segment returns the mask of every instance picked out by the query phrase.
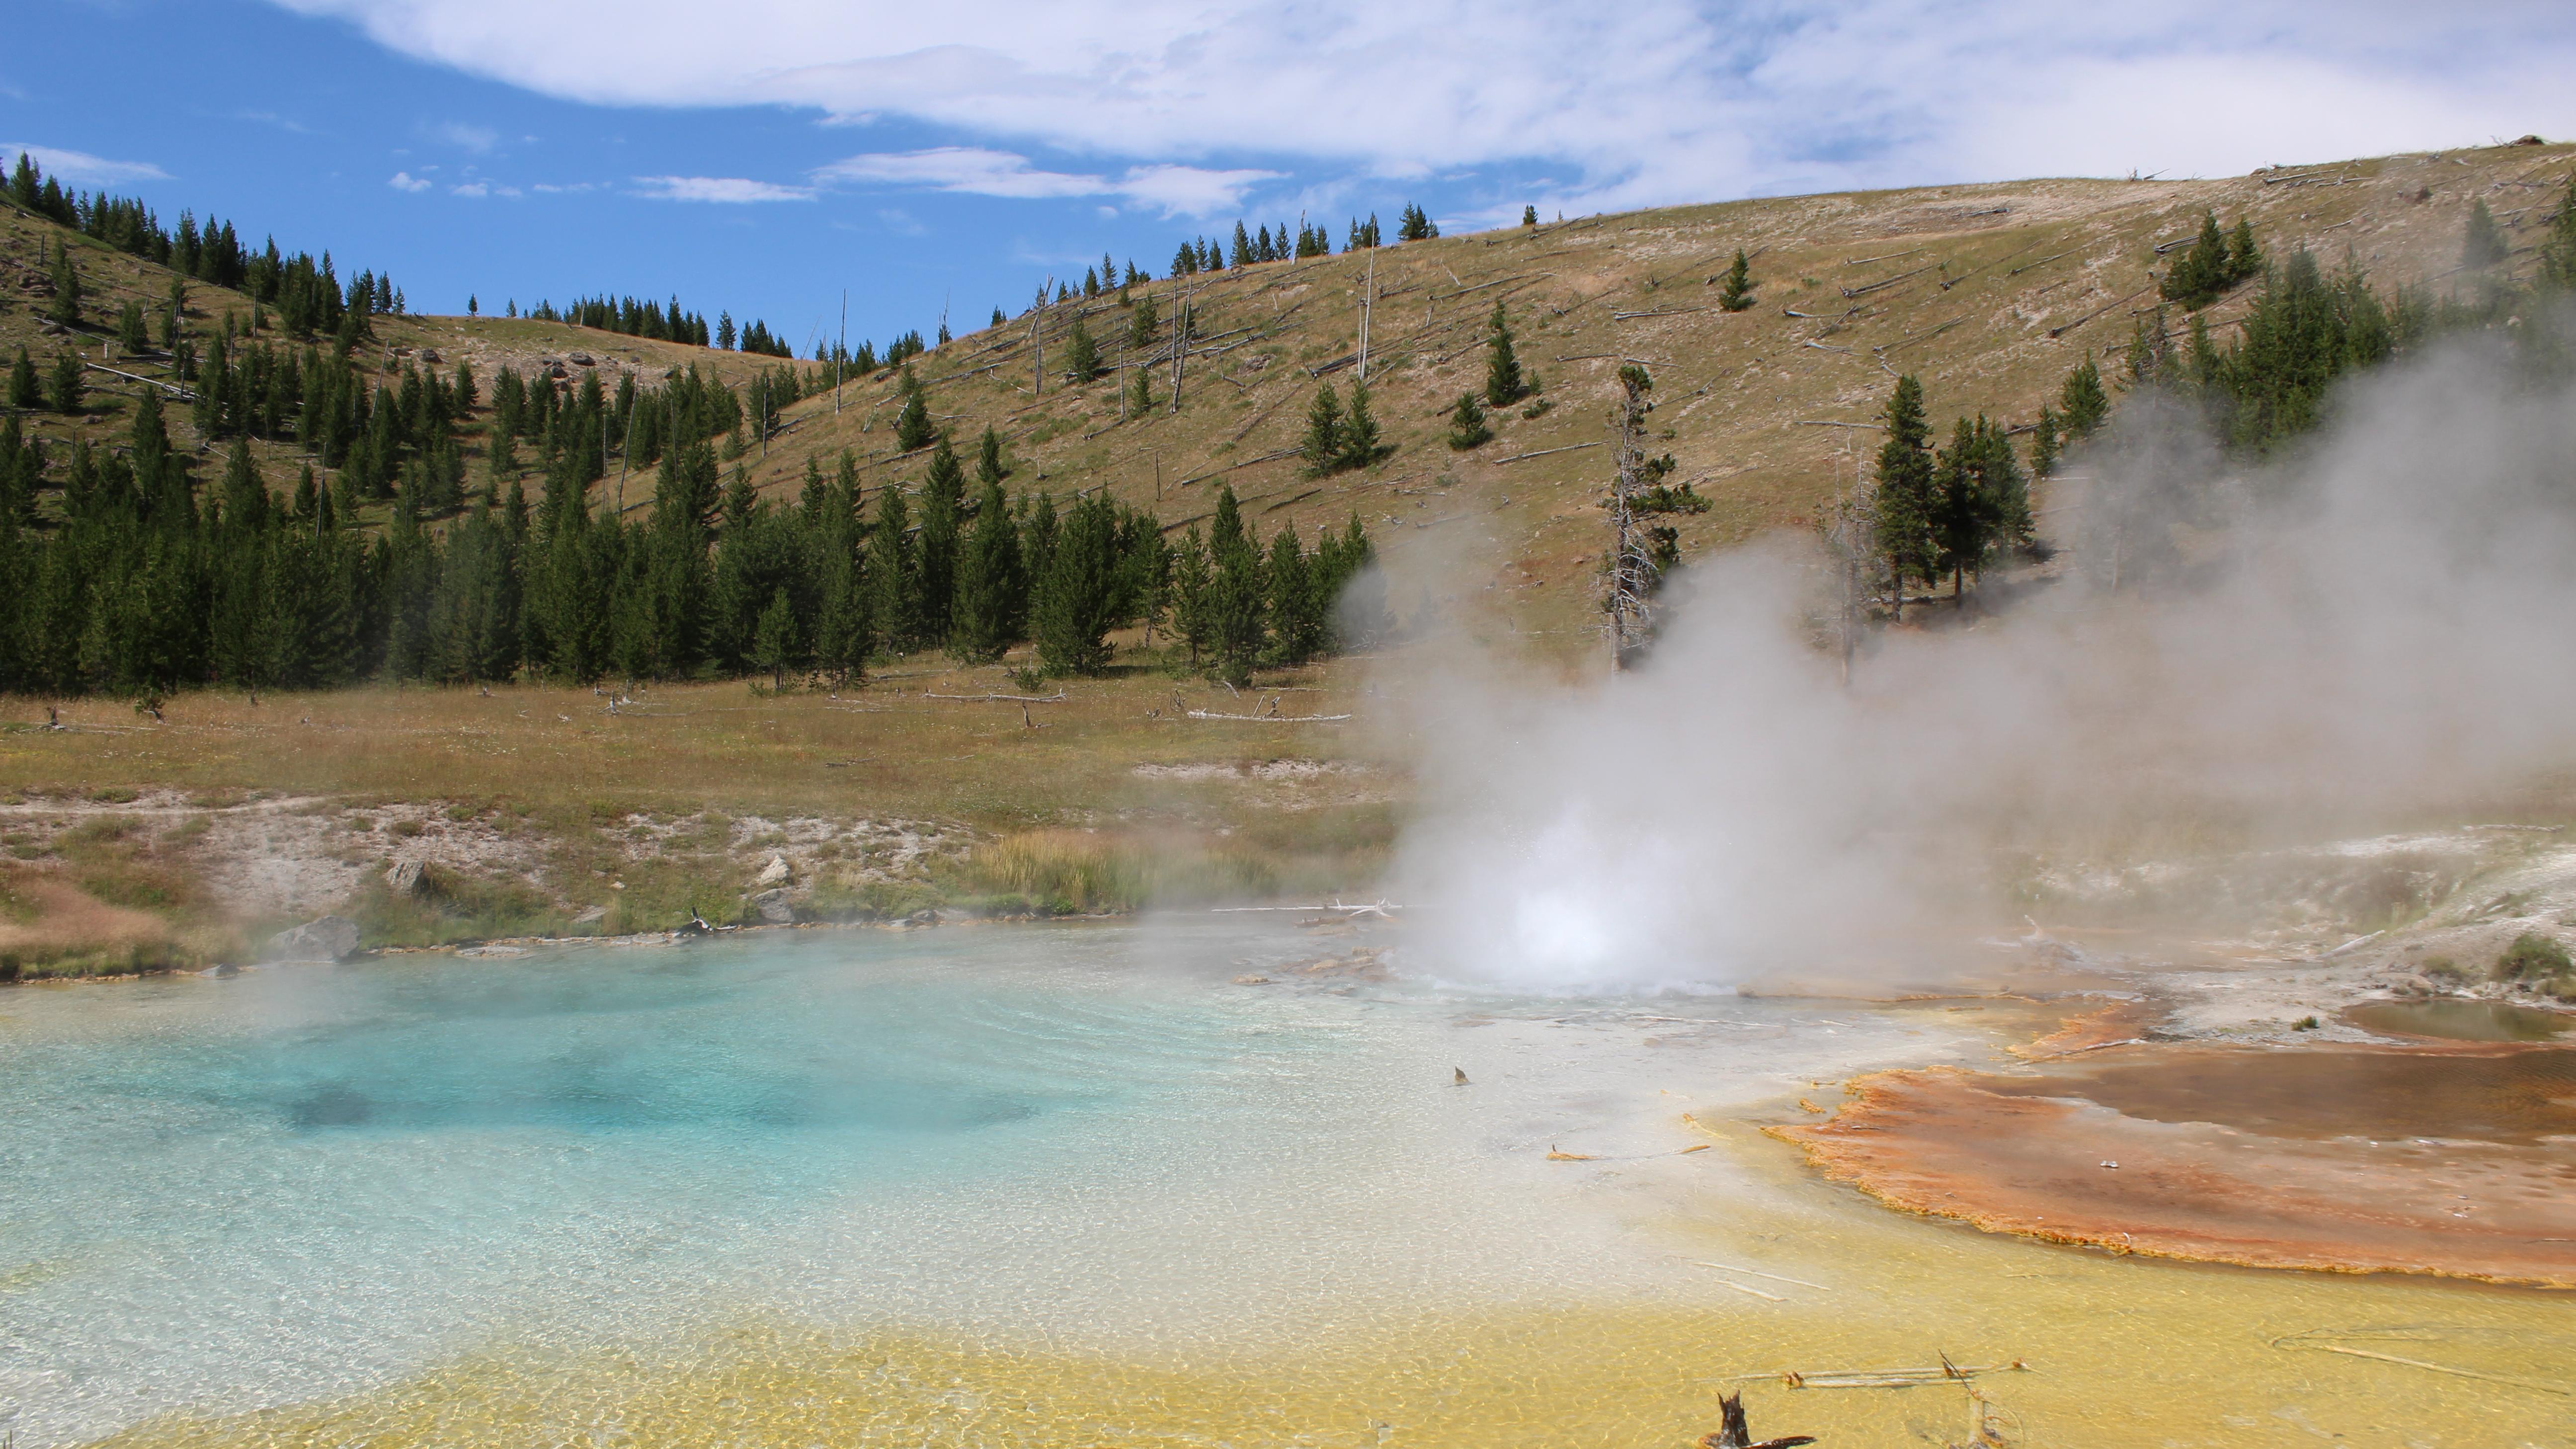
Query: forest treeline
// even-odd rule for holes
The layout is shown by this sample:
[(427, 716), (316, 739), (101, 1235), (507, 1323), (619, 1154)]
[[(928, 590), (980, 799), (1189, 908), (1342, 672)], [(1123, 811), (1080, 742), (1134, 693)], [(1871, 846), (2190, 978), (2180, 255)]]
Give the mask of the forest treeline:
[[(762, 375), (742, 394), (691, 367), (644, 388), (628, 376), (612, 394), (592, 371), (570, 389), (504, 370), (485, 389), (464, 364), (445, 374), (412, 366), (372, 390), (342, 359), (218, 337), (207, 361), (196, 421), (208, 439), (230, 441), (208, 487), (172, 440), (158, 392), (139, 395), (123, 449), (78, 443), (58, 461), (11, 416), (0, 427), (0, 689), (43, 694), (156, 693), (199, 685), (317, 688), (370, 680), (501, 681), (524, 675), (580, 680), (819, 672), (846, 681), (875, 659), (933, 647), (982, 663), (1025, 641), (1045, 674), (1097, 673), (1109, 663), (1111, 630), (1162, 627), (1188, 665), (1240, 680), (1256, 665), (1301, 663), (1340, 646), (1345, 620), (1382, 618), (1382, 603), (1336, 611), (1373, 552), (1359, 521), (1308, 543), (1286, 524), (1264, 544), (1221, 488), (1209, 526), (1169, 542), (1153, 517), (1093, 491), (1068, 500), (1009, 490), (999, 437), (984, 432), (972, 476), (945, 434), (922, 437), (918, 481), (865, 489), (848, 454), (829, 477), (812, 461), (799, 500), (782, 507), (759, 496), (741, 466), (724, 482), (722, 455), (747, 448), (741, 429), (797, 395), (794, 368)], [(252, 437), (299, 443), (308, 457), (290, 491), (274, 493), (249, 447)], [(467, 491), (462, 441), (469, 425), (484, 434), (484, 482)], [(357, 508), (387, 501), (388, 525), (359, 530)], [(59, 524), (38, 527), (37, 497), (57, 488)], [(542, 481), (532, 500), (520, 475), (531, 466)]]

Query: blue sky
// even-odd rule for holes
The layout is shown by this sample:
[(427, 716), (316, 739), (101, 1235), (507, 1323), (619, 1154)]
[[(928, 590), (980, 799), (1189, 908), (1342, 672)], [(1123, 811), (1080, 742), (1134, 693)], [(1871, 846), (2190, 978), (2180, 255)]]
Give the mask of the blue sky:
[(0, 40), (0, 143), (37, 148), (67, 180), (144, 196), (170, 220), (184, 206), (396, 278), (420, 311), (624, 291), (764, 320), (800, 345), (831, 330), (846, 287), (853, 340), (935, 327), (944, 305), (960, 333), (1107, 251), (1161, 273), (1181, 236), (1315, 215), (1339, 238), (1347, 217), (1422, 202), (1452, 231), (1507, 222), (1528, 202), (1548, 215), (1846, 187), (2063, 174), (2224, 174), (2261, 164), (2576, 133), (2576, 8), (2502, 0), (2464, 18), (2381, 1), (2165, 0), (2145, 15), (2004, 0), (1578, 4), (1549, 0), (1052, 0), (989, 0), (975, 7), (728, 0), (23, 0)]

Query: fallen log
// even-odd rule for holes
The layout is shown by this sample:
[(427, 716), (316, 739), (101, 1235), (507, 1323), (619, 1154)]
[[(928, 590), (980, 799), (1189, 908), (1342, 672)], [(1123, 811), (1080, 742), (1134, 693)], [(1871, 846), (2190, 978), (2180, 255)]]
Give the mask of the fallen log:
[(1241, 714), (1191, 710), (1186, 712), (1187, 719), (1202, 720), (1283, 723), (1342, 722), (1355, 718), (1350, 714), (1294, 716), (1270, 714)]
[(1053, 696), (1031, 696), (995, 693), (976, 695), (958, 695), (940, 694), (925, 690), (922, 697), (932, 699), (967, 702), (1012, 702), (1026, 704), (1066, 702), (1068, 696), (1061, 690)]
[(1845, 299), (1853, 299), (1884, 288), (1895, 285), (1938, 268), (1940, 263), (1936, 263), (1856, 288), (1838, 288)]
[(1561, 447), (1521, 453), (1493, 460), (1497, 465), (1569, 451), (1574, 451), (1603, 445), (1600, 441), (1595, 441)]
[(2049, 329), (2046, 335), (2052, 340), (2082, 326), (2109, 311), (2145, 294), (2152, 287), (2142, 287), (2137, 291), (2108, 304), (2069, 323)]

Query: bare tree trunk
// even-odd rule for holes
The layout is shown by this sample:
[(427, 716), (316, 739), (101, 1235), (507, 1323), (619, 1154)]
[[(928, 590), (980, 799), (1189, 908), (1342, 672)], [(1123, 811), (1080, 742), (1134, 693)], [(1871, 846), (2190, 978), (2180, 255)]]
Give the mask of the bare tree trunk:
[(1644, 458), (1640, 441), (1650, 383), (1642, 367), (1632, 364), (1621, 367), (1622, 396), (1612, 498), (1613, 538), (1609, 594), (1606, 601), (1613, 671), (1625, 669), (1635, 648), (1642, 643), (1646, 632), (1648, 605), (1655, 571), (1632, 501), (1641, 484)]

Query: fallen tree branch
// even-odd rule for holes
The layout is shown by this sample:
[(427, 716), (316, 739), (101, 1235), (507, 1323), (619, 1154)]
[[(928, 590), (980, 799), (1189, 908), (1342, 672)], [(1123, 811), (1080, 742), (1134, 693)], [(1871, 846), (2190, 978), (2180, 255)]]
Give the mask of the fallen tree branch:
[(1218, 469), (1206, 474), (1182, 478), (1176, 486), (1185, 486), (1258, 464), (1298, 455), (1302, 450), (1295, 448), (1279, 450)]
[(1851, 299), (1900, 283), (1938, 268), (1940, 263), (1936, 263), (1857, 288), (1838, 288), (1844, 298)]
[(1964, 315), (1925, 331), (1873, 349), (1881, 355), (1926, 340), (1970, 319)]
[(1186, 717), (1196, 720), (1206, 720), (1279, 723), (1339, 722), (1351, 720), (1354, 716), (1350, 714), (1294, 716), (1239, 714), (1191, 710), (1186, 712)]
[(2077, 247), (2055, 254), (2007, 271), (2005, 275), (2009, 278), (2076, 254), (2083, 247)]
[(2046, 335), (2053, 340), (2088, 323), (2114, 308), (2124, 305), (2152, 289), (2155, 284), (2151, 283), (2124, 297), (2120, 298), (2070, 323), (2049, 329)]
[(2271, 1346), (2278, 1348), (2299, 1348), (2330, 1352), (2482, 1381), (2503, 1384), (2576, 1398), (2576, 1385), (2513, 1377), (2454, 1367), (2316, 1340), (2304, 1333), (2273, 1340)]
[(1494, 460), (1497, 465), (1559, 453), (1601, 446), (1602, 442), (1595, 441), (1561, 447), (1534, 451), (1508, 456)]
[(1066, 702), (1068, 696), (1061, 690), (1055, 695), (1041, 697), (994, 693), (978, 695), (958, 695), (940, 694), (925, 690), (921, 697), (935, 699), (968, 702), (1012, 702), (1026, 704)]

